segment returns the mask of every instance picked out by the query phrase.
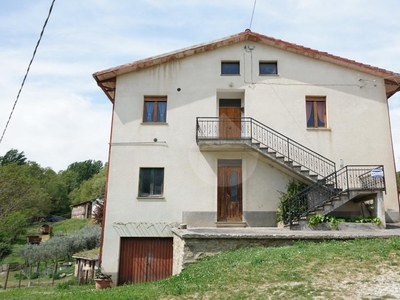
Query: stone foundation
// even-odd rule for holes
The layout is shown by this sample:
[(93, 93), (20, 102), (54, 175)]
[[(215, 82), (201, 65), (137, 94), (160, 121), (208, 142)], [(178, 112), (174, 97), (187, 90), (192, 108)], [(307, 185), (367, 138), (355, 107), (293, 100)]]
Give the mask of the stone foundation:
[(246, 237), (242, 236), (238, 237), (216, 237), (198, 238), (184, 237), (174, 234), (174, 240), (173, 271), (173, 275), (179, 274), (186, 266), (197, 261), (197, 260), (207, 256), (212, 256), (222, 252), (245, 247), (252, 247), (259, 246), (268, 247), (275, 246), (292, 245), (295, 241), (288, 239), (275, 239), (271, 238), (265, 239), (266, 238)]

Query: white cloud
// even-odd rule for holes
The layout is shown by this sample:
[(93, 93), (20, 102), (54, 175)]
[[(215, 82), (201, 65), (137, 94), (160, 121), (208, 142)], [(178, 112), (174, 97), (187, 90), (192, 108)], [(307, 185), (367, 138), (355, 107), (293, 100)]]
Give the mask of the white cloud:
[(111, 104), (105, 105), (93, 105), (92, 101), (75, 94), (60, 94), (56, 91), (43, 94), (27, 89), (24, 96), (31, 101), (22, 100), (18, 104), (1, 147), (4, 152), (12, 148), (25, 152), (27, 158), (37, 162), (44, 167), (50, 167), (57, 171), (66, 169), (71, 162), (93, 159), (107, 161), (109, 132), (110, 128)]

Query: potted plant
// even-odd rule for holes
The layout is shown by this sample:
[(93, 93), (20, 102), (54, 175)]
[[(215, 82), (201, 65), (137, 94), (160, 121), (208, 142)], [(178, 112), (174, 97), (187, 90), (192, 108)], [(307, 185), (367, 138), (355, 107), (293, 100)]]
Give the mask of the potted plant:
[(111, 288), (112, 278), (111, 280), (112, 275), (109, 275), (102, 272), (100, 268), (98, 268), (95, 272), (95, 277), (94, 282), (95, 280), (95, 285), (96, 289), (100, 289)]

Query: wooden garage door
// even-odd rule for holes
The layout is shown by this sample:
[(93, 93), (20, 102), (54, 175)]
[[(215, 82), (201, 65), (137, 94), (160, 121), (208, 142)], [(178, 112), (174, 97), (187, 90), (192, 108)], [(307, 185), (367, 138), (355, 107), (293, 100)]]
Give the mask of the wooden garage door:
[(173, 238), (121, 238), (120, 258), (118, 284), (119, 285), (126, 283), (137, 283), (161, 280), (170, 276), (172, 276), (173, 252)]

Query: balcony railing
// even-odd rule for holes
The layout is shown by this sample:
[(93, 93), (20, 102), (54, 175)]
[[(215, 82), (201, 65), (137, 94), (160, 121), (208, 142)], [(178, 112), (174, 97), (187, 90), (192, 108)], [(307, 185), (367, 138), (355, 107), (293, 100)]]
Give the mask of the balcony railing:
[(319, 176), (324, 177), (336, 171), (334, 162), (330, 160), (310, 149), (296, 142), (282, 134), (250, 117), (239, 118), (197, 117), (196, 134), (196, 141), (217, 140), (249, 140), (253, 143), (259, 144), (258, 147), (272, 152), (276, 152), (277, 155), (285, 158), (285, 160), (291, 162), (308, 170)]
[(373, 166), (352, 165), (354, 166), (347, 166), (331, 174), (323, 179), (301, 191), (298, 194), (287, 200), (287, 204), (283, 206), (284, 211), (282, 215), (285, 223), (291, 223), (298, 221), (302, 216), (306, 216), (310, 212), (330, 201), (341, 194), (351, 191), (358, 191), (362, 192), (369, 191), (386, 191), (385, 183), (384, 170), (383, 165)]

